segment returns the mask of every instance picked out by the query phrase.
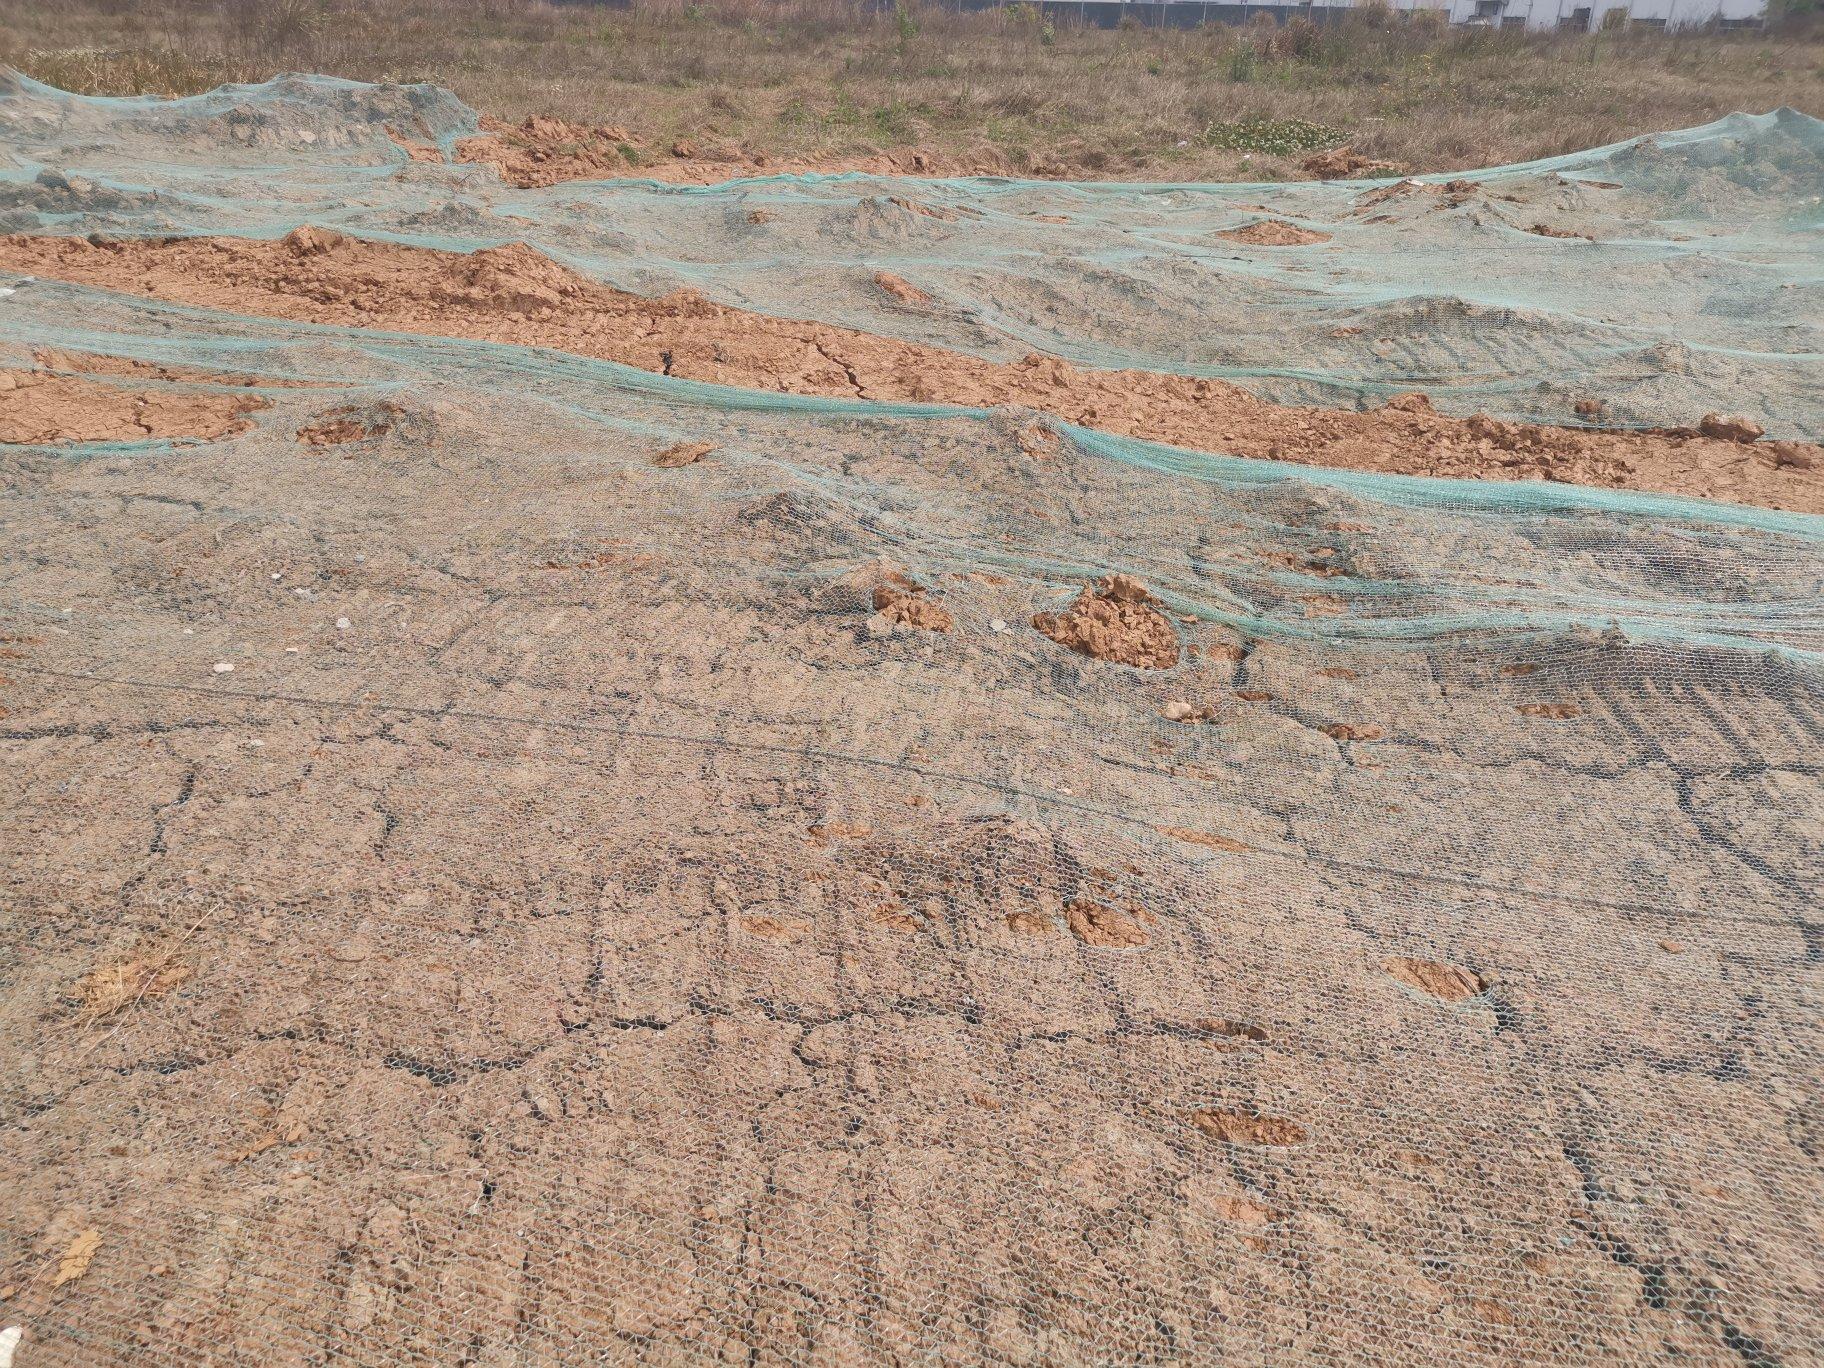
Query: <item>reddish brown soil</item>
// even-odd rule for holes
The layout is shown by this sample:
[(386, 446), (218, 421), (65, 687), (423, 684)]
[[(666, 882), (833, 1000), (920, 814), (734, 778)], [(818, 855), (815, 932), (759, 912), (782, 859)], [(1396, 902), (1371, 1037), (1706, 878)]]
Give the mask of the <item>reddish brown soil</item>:
[(1216, 236), (1249, 245), (1278, 247), (1310, 245), (1331, 240), (1329, 234), (1309, 229), (1281, 220), (1266, 219), (1255, 221), (1240, 227), (1219, 232)]
[(927, 588), (912, 581), (902, 575), (894, 574), (873, 590), (872, 607), (890, 622), (928, 631), (948, 632), (955, 623), (950, 611), (929, 597)]
[(1429, 960), (1402, 958), (1390, 958), (1383, 964), (1386, 971), (1400, 982), (1448, 1002), (1465, 1001), (1486, 991), (1487, 985), (1479, 975), (1465, 968)]
[[(100, 441), (134, 441), (150, 439), (211, 440), (245, 428), (247, 414), (267, 406), (266, 401), (252, 394), (184, 393), (166, 387), (150, 390), (130, 389), (83, 373), (63, 374), (53, 370), (0, 370), (0, 443), (35, 444)], [(131, 369), (118, 365), (103, 373), (117, 374)], [(234, 379), (219, 379), (217, 383), (236, 384)]]
[(1036, 614), (1031, 623), (1037, 630), (1071, 650), (1099, 659), (1143, 669), (1171, 669), (1180, 659), (1179, 641), (1171, 625), (1157, 609), (1149, 592), (1132, 576), (1117, 574), (1104, 578), (1094, 589), (1086, 587), (1068, 611)]
[(296, 436), (308, 446), (328, 446), (349, 444), (381, 436), (390, 431), (402, 413), (395, 405), (382, 404), (370, 409), (349, 407), (333, 410), (316, 422), (299, 429)]
[[(544, 116), (532, 116), (517, 124), (484, 117), (481, 135), (457, 143), (456, 160), (493, 167), (505, 182), (523, 188), (539, 188), (571, 180), (634, 176), (678, 183), (706, 184), (748, 175), (855, 171), (881, 175), (910, 174), (936, 176), (999, 175), (1017, 170), (1006, 157), (990, 147), (963, 153), (941, 153), (924, 149), (904, 149), (867, 155), (777, 159), (730, 145), (710, 145), (682, 139), (668, 148), (650, 148), (623, 127), (586, 125)], [(1066, 160), (1026, 174), (1063, 175), (1074, 169)], [(416, 160), (436, 151), (401, 143)]]
[(1066, 908), (1067, 924), (1072, 934), (1087, 945), (1100, 948), (1132, 948), (1146, 944), (1148, 935), (1136, 919), (1119, 911), (1089, 901), (1076, 901)]
[(898, 276), (881, 270), (874, 275), (874, 282), (882, 291), (901, 303), (917, 307), (927, 307), (935, 303), (931, 296)]
[(1407, 167), (1399, 163), (1366, 157), (1346, 145), (1316, 153), (1304, 160), (1301, 165), (1306, 172), (1321, 179), (1344, 179), (1361, 175), (1374, 174), (1403, 175)]
[(467, 255), (364, 242), (321, 230), (300, 231), (275, 243), (223, 238), (91, 243), (79, 238), (0, 237), (0, 267), (191, 304), (332, 325), (385, 328), (563, 349), (692, 379), (801, 394), (1037, 408), (1077, 424), (1207, 451), (1375, 472), (1504, 480), (1545, 479), (1605, 487), (1688, 495), (1810, 513), (1824, 513), (1824, 450), (1806, 443), (1727, 440), (1688, 427), (1648, 433), (1562, 428), (1440, 415), (1417, 396), (1403, 396), (1378, 411), (1360, 412), (1275, 405), (1223, 382), (1138, 371), (1089, 371), (1040, 355), (1005, 364), (826, 325), (728, 310), (686, 290), (652, 300), (590, 282), (527, 247), (514, 245)]
[(1255, 1115), (1233, 1110), (1207, 1109), (1195, 1112), (1191, 1119), (1195, 1126), (1214, 1138), (1232, 1144), (1268, 1146), (1285, 1146), (1298, 1144), (1306, 1140), (1306, 1131), (1296, 1123), (1279, 1118)]
[(696, 442), (675, 443), (659, 452), (653, 459), (653, 464), (658, 467), (669, 469), (681, 468), (695, 463), (710, 453), (713, 449), (712, 444)]

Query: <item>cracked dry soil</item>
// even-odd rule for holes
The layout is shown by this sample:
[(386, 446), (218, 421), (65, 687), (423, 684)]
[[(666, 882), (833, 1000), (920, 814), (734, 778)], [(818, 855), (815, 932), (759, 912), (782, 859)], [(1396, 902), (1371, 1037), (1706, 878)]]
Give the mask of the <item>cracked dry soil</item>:
[[(0, 1286), (32, 1367), (137, 1362), (994, 1362), (1797, 1363), (1824, 1328), (1806, 1297), (1818, 1132), (1794, 1098), (1817, 1081), (1801, 986), (1819, 951), (1801, 890), (1816, 873), (1815, 680), (1765, 654), (1561, 636), (1365, 643), (1300, 631), (1251, 638), (1186, 612), (1144, 670), (1078, 653), (1027, 624), (1076, 590), (1034, 569), (1070, 528), (1097, 527), (1103, 563), (1155, 567), (1101, 591), (1153, 615), (1152, 590), (1205, 610), (1280, 583), (1288, 543), (1316, 570), (1280, 592), (1290, 621), (1317, 586), (1338, 603), (1423, 550), (1397, 511), (1314, 486), (1254, 497), (1264, 530), (1062, 442), (1034, 457), (1012, 424), (944, 419), (910, 439), (892, 424), (656, 412), (621, 427), (547, 402), (548, 386), (465, 392), (457, 357), (425, 352), (423, 383), (265, 385), (250, 427), (146, 461), (11, 451), (3, 503), (12, 577), (0, 634), (0, 739), (15, 786), (0, 836), (8, 990), (0, 1000)], [(902, 534), (862, 495), (885, 490), (899, 519), (997, 510), (993, 572)], [(1211, 710), (1192, 727), (1160, 715), (1173, 697)], [(133, 381), (188, 393), (196, 376)]]

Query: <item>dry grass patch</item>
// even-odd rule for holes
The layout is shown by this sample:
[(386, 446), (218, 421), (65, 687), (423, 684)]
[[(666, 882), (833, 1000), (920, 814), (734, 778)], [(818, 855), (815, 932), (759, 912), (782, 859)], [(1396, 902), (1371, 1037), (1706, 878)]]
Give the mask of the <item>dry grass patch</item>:
[(1358, 161), (1384, 159), (1421, 172), (1518, 161), (1785, 104), (1824, 114), (1824, 39), (1813, 32), (1559, 35), (1461, 29), (1367, 10), (1335, 28), (1309, 25), (1100, 30), (1047, 22), (1028, 5), (965, 15), (917, 5), (879, 14), (829, 0), (669, 4), (618, 10), (503, 0), (282, 0), (256, 6), (215, 0), (76, 0), (60, 5), (0, 0), (0, 58), (60, 87), (101, 94), (180, 94), (302, 69), (366, 80), (437, 81), (487, 113), (513, 121), (540, 114), (629, 131), (626, 173), (681, 143), (718, 157), (794, 161), (928, 149), (934, 165), (1092, 178), (1267, 179), (1302, 177), (1312, 152), (1348, 144)]

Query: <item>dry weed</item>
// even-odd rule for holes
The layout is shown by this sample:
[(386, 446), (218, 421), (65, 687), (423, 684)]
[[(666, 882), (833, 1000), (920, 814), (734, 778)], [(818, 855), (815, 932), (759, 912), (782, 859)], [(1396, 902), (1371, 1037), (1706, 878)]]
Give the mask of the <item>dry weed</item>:
[(1523, 160), (1783, 104), (1824, 113), (1824, 36), (1799, 32), (1531, 34), (1446, 27), (1370, 8), (1346, 24), (1101, 30), (1042, 20), (1023, 5), (969, 14), (915, 6), (902, 16), (836, 0), (648, 2), (626, 10), (507, 0), (278, 0), (272, 5), (213, 4), (207, 0), (76, 0), (60, 5), (0, 0), (0, 59), (63, 88), (102, 94), (181, 93), (303, 69), (367, 80), (437, 80), (486, 112), (511, 120), (535, 113), (626, 127), (641, 146), (668, 147), (681, 140), (783, 159), (856, 155), (915, 145), (945, 161), (1041, 175), (1207, 179), (1302, 177), (1310, 129), (1361, 154), (1427, 171)]

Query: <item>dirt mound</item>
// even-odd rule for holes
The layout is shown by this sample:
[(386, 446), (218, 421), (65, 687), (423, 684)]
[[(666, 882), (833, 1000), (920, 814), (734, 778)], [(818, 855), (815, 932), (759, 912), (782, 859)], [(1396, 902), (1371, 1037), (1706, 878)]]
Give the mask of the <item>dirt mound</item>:
[(1123, 912), (1089, 901), (1075, 901), (1066, 908), (1066, 919), (1070, 932), (1086, 945), (1099, 948), (1130, 948), (1146, 945), (1148, 937), (1139, 920)]
[(874, 273), (874, 282), (882, 291), (901, 303), (917, 307), (929, 307), (934, 301), (930, 295), (896, 275), (883, 271)]
[(1346, 179), (1365, 174), (1404, 175), (1407, 168), (1401, 163), (1370, 158), (1346, 145), (1316, 153), (1304, 159), (1300, 166), (1309, 174), (1320, 179)]
[[(879, 175), (963, 176), (1007, 174), (1019, 170), (999, 150), (987, 147), (958, 153), (912, 148), (854, 154), (832, 153), (780, 158), (735, 147), (681, 139), (655, 149), (625, 128), (607, 125), (593, 126), (546, 116), (531, 116), (516, 124), (489, 117), (481, 119), (479, 134), (456, 143), (456, 161), (492, 167), (507, 183), (522, 188), (540, 188), (571, 180), (631, 177), (701, 185), (748, 175), (858, 172)], [(1034, 174), (1062, 175), (1070, 168), (1062, 164), (1028, 168)]]
[(1180, 644), (1170, 623), (1153, 605), (1156, 601), (1140, 582), (1125, 574), (1115, 574), (1102, 579), (1093, 589), (1085, 588), (1068, 611), (1036, 614), (1031, 623), (1041, 633), (1073, 651), (1099, 659), (1143, 669), (1169, 669), (1179, 664)]
[[(1371, 413), (1275, 405), (1221, 381), (1144, 372), (1082, 370), (1050, 356), (999, 363), (845, 329), (727, 309), (687, 289), (650, 300), (591, 282), (521, 244), (466, 255), (368, 242), (309, 227), (275, 243), (235, 239), (113, 240), (0, 236), (0, 267), (190, 304), (340, 326), (379, 327), (561, 349), (690, 379), (790, 393), (1038, 410), (1080, 425), (1206, 451), (1375, 472), (1505, 480), (1540, 479), (1713, 498), (1812, 513), (1824, 512), (1824, 449), (1798, 442), (1743, 442), (1688, 427), (1633, 433), (1451, 418), (1406, 395)], [(1011, 444), (1038, 460), (1059, 449), (1055, 434), (1031, 424)]]
[(1747, 444), (1760, 440), (1765, 434), (1765, 429), (1760, 425), (1746, 418), (1725, 416), (1714, 413), (1704, 415), (1697, 425), (1697, 432), (1704, 437)]
[(297, 429), (298, 440), (311, 447), (347, 445), (390, 433), (404, 415), (403, 410), (390, 402), (368, 406), (343, 406), (326, 412), (318, 420)]
[(1448, 1002), (1461, 1002), (1487, 991), (1487, 984), (1479, 975), (1468, 969), (1435, 961), (1405, 958), (1389, 958), (1384, 964), (1385, 970), (1402, 983)]
[(520, 188), (539, 188), (570, 180), (634, 174), (643, 153), (622, 127), (590, 126), (544, 116), (531, 116), (516, 125), (485, 117), (481, 121), (481, 134), (456, 143), (456, 160), (492, 167), (503, 180)]
[(165, 386), (154, 390), (133, 390), (83, 374), (61, 374), (40, 370), (0, 370), (0, 444), (57, 444), (75, 442), (163, 440), (210, 441), (245, 429), (248, 415), (268, 406), (265, 400), (255, 395), (208, 392), (185, 393)]
[(1219, 237), (1249, 245), (1278, 247), (1308, 245), (1330, 241), (1330, 234), (1306, 228), (1281, 220), (1267, 219), (1255, 221), (1243, 226), (1218, 232)]
[(669, 446), (658, 453), (653, 459), (652, 464), (660, 468), (669, 469), (681, 468), (698, 462), (714, 449), (711, 444), (698, 442), (681, 442)]
[(951, 630), (954, 620), (950, 611), (929, 597), (927, 588), (900, 574), (889, 574), (886, 581), (873, 590), (872, 605), (876, 613), (890, 622), (928, 631), (945, 632)]

